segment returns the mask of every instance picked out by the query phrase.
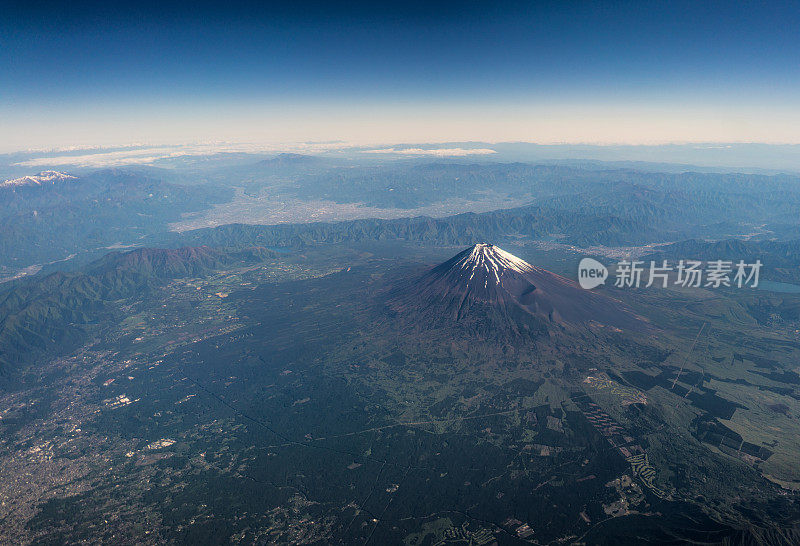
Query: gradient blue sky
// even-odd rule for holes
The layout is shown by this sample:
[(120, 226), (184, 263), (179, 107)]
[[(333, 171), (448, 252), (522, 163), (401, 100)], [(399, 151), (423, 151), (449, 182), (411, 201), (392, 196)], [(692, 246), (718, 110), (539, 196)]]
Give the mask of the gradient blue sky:
[(0, 150), (58, 146), (218, 140), (257, 142), (342, 140), (359, 143), (426, 142), (453, 140), (625, 143), (692, 142), (800, 142), (800, 2), (574, 2), (503, 3), (405, 2), (396, 4), (352, 2), (137, 4), (126, 8), (107, 3), (6, 3), (0, 13)]

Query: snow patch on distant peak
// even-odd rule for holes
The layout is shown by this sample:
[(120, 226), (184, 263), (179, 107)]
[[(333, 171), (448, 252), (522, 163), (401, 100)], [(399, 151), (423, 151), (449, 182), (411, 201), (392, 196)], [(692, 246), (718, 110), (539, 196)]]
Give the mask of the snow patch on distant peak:
[(53, 183), (70, 179), (75, 179), (76, 177), (62, 172), (54, 171), (44, 171), (36, 175), (30, 175), (15, 179), (11, 179), (0, 183), (0, 187), (35, 185), (41, 185), (45, 183)]
[(512, 270), (521, 273), (532, 272), (535, 268), (523, 260), (491, 244), (479, 243), (474, 246), (469, 254), (467, 254), (458, 262), (457, 266), (466, 271), (470, 271), (470, 280), (474, 277), (475, 273), (482, 270), (490, 273), (495, 276), (496, 282), (500, 283), (500, 277), (505, 270)]

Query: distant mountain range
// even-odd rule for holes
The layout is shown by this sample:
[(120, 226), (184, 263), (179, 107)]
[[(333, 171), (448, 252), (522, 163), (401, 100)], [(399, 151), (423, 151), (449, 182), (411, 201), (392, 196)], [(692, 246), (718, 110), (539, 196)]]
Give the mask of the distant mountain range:
[(293, 168), (309, 166), (315, 166), (324, 163), (324, 160), (318, 157), (294, 153), (280, 153), (276, 157), (260, 161), (257, 165), (272, 168), (284, 169), (287, 168)]
[(293, 186), (280, 190), (300, 199), (320, 199), (382, 207), (410, 208), (451, 198), (468, 200), (491, 194), (532, 201), (530, 205), (478, 214), (460, 214), (444, 218), (405, 218), (394, 220), (367, 219), (341, 222), (268, 226), (230, 225), (184, 233), (177, 242), (161, 241), (171, 244), (261, 244), (269, 246), (301, 246), (310, 244), (395, 239), (435, 244), (469, 244), (477, 240), (502, 241), (509, 237), (548, 239), (578, 246), (626, 246), (703, 237), (721, 239), (751, 236), (784, 239), (800, 238), (795, 212), (800, 209), (800, 178), (788, 175), (773, 176), (705, 173), (647, 173), (629, 170), (584, 170), (571, 167), (516, 164), (470, 164), (430, 163), (418, 165), (396, 165), (385, 168), (336, 168), (317, 175), (301, 177)]
[(168, 223), (185, 212), (206, 208), (233, 195), (230, 190), (210, 187), (205, 185), (188, 186), (175, 184), (162, 178), (124, 170), (109, 169), (78, 176), (54, 172), (46, 172), (36, 176), (16, 179), (0, 187), (0, 267), (19, 268), (61, 259), (88, 249), (102, 248), (119, 243), (128, 244), (139, 242), (143, 235), (166, 232)]
[[(469, 200), (492, 195), (497, 195), (529, 200), (543, 206), (568, 207), (617, 206), (635, 215), (639, 206), (679, 203), (684, 205), (686, 216), (707, 209), (717, 215), (745, 220), (766, 206), (780, 206), (786, 197), (798, 204), (798, 176), (691, 172), (646, 172), (628, 168), (602, 169), (548, 164), (504, 163), (426, 162), (332, 168), (300, 178), (286, 190), (287, 194), (302, 199), (322, 199), (342, 203), (361, 203), (369, 206), (389, 208), (414, 208), (452, 198)], [(744, 207), (743, 196), (748, 198), (753, 208)], [(695, 215), (694, 221), (704, 221)]]
[(485, 213), (466, 213), (443, 218), (416, 217), (391, 220), (367, 219), (328, 223), (286, 224), (267, 226), (234, 224), (196, 230), (155, 239), (159, 244), (229, 246), (260, 246), (301, 247), (309, 245), (366, 241), (396, 240), (438, 245), (466, 245), (478, 240), (505, 240), (516, 237), (531, 238), (555, 237), (559, 240), (577, 245), (616, 244), (642, 244), (656, 240), (686, 238), (676, 226), (669, 229), (643, 219), (635, 220), (621, 216), (585, 211), (565, 211), (539, 206), (529, 206)]
[[(301, 247), (319, 244), (398, 240), (440, 245), (467, 245), (483, 239), (502, 243), (511, 239), (546, 240), (577, 246), (630, 246), (704, 238), (719, 240), (742, 238), (800, 240), (797, 212), (800, 208), (800, 178), (792, 175), (751, 175), (688, 172), (658, 173), (619, 169), (580, 169), (573, 166), (439, 162), (344, 166), (336, 162), (298, 154), (282, 154), (233, 173), (214, 171), (213, 182), (190, 185), (193, 176), (179, 184), (164, 171), (103, 170), (54, 183), (9, 185), (10, 191), (0, 191), (0, 265), (7, 277), (28, 266), (39, 265), (82, 253), (85, 261), (114, 245), (171, 246), (234, 246)], [(410, 217), (393, 220), (364, 219), (329, 223), (301, 223), (261, 226), (232, 224), (178, 234), (169, 232), (169, 224), (184, 215), (230, 200), (234, 183), (274, 199), (327, 200), (342, 204), (411, 209), (452, 199), (466, 201), (490, 197), (531, 203), (520, 207), (477, 214), (467, 213), (441, 218)], [(41, 173), (42, 180), (70, 175)], [(232, 178), (222, 186), (217, 180), (225, 176)]]
[(761, 278), (790, 283), (800, 283), (800, 240), (780, 241), (769, 240), (765, 241), (751, 240), (728, 239), (717, 241), (708, 241), (696, 239), (691, 239), (659, 247), (656, 251), (643, 257), (642, 260), (669, 260), (674, 262), (681, 259), (707, 261), (717, 260), (744, 261), (750, 264), (760, 259), (763, 265)]

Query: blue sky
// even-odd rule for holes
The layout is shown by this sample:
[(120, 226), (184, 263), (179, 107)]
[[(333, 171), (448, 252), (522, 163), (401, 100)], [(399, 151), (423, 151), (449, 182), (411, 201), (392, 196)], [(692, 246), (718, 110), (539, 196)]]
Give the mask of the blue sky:
[(363, 143), (460, 140), (627, 143), (715, 141), (800, 142), (800, 2), (570, 2), (478, 3), (380, 3), (352, 2), (138, 4), (121, 8), (110, 3), (12, 3), (0, 16), (0, 148), (208, 140), (281, 141), (338, 139)]

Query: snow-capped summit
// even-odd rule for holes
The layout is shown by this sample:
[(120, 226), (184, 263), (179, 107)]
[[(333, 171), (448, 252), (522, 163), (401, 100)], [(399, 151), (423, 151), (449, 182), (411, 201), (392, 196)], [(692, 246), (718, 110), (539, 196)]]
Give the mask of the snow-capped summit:
[(468, 254), (466, 251), (458, 255), (463, 256), (457, 265), (462, 269), (469, 272), (472, 278), (476, 272), (484, 271), (492, 273), (495, 276), (496, 282), (500, 282), (500, 275), (506, 270), (512, 270), (521, 273), (529, 272), (534, 270), (533, 266), (521, 259), (491, 244), (480, 243), (473, 246)]
[(528, 285), (527, 276), (536, 273), (549, 273), (494, 245), (485, 243), (479, 243), (463, 251), (434, 269), (426, 277), (427, 281), (445, 280), (448, 287), (480, 299), (489, 300), (505, 299), (507, 291), (514, 290), (514, 286), (521, 284)]
[(43, 171), (36, 175), (30, 175), (14, 179), (7, 180), (1, 183), (0, 182), (0, 187), (23, 186), (27, 186), (36, 185), (40, 186), (48, 183), (51, 184), (71, 179), (76, 179), (76, 177), (57, 171)]

